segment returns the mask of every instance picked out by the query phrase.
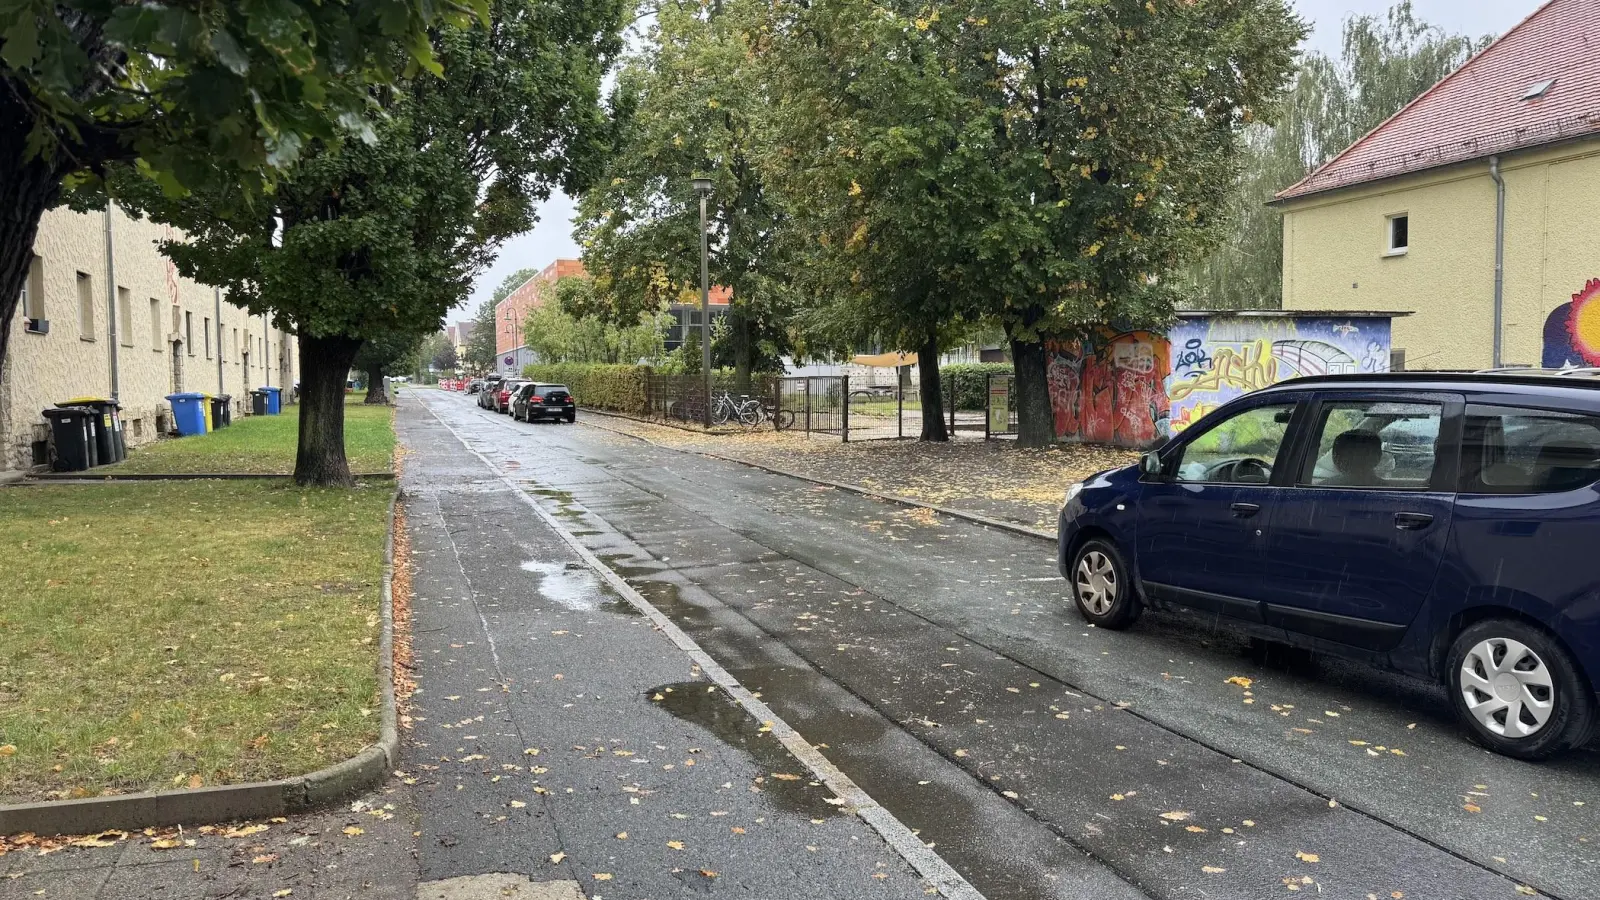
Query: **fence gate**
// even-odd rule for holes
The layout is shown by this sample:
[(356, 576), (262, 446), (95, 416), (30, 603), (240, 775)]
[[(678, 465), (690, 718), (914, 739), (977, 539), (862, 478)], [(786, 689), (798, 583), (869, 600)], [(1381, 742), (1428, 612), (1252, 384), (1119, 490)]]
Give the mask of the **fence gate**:
[(850, 376), (817, 376), (813, 377), (787, 377), (777, 380), (775, 406), (781, 412), (777, 423), (782, 427), (806, 433), (819, 433), (837, 435), (845, 442), (851, 438)]

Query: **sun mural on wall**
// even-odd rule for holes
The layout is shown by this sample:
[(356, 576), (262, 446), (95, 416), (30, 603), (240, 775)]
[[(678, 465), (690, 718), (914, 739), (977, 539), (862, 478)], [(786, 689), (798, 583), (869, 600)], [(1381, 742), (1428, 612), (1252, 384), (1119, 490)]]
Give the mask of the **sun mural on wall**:
[(1546, 320), (1543, 335), (1544, 343), (1542, 365), (1551, 368), (1570, 366), (1600, 366), (1600, 278), (1588, 280), (1583, 289), (1573, 295), (1571, 301), (1558, 307), (1550, 313)]

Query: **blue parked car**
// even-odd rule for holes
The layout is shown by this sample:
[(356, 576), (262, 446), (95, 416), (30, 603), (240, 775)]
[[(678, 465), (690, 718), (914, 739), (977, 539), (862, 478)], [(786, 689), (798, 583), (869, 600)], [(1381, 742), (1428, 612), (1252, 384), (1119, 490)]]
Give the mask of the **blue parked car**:
[(1195, 610), (1221, 626), (1270, 640), (1358, 659), (1443, 682), (1471, 736), (1496, 752), (1540, 760), (1588, 742), (1600, 706), (1600, 379), (1539, 375), (1410, 373), (1298, 379), (1245, 395), (1223, 406), (1134, 465), (1101, 473), (1068, 488), (1059, 523), (1059, 564), (1081, 616), (1100, 627), (1125, 629), (1147, 608)]

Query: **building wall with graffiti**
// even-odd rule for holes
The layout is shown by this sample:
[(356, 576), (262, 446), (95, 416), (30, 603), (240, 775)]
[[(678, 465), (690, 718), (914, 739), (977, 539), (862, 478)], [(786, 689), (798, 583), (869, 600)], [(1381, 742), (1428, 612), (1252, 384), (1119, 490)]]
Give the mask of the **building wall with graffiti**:
[(1391, 332), (1389, 318), (1205, 316), (1182, 319), (1168, 334), (1172, 355), (1171, 374), (1166, 387), (1171, 406), (1171, 432), (1178, 433), (1216, 407), (1244, 393), (1296, 377), (1337, 374), (1388, 372), (1390, 364)]
[(1187, 428), (1216, 407), (1244, 393), (1301, 376), (1389, 371), (1391, 325), (1388, 317), (1279, 316), (1187, 315), (1167, 332), (1100, 330), (1086, 339), (1046, 341), (1047, 374), (1057, 440), (1147, 447)]
[(1573, 295), (1570, 301), (1557, 307), (1549, 313), (1544, 324), (1542, 366), (1552, 368), (1600, 366), (1600, 278), (1588, 280), (1583, 289)]
[(1168, 372), (1168, 350), (1166, 338), (1148, 331), (1115, 331), (1104, 328), (1092, 336), (1078, 340), (1046, 341), (1047, 380), (1058, 440), (1142, 447), (1158, 441), (1165, 432), (1169, 405), (1163, 384)]

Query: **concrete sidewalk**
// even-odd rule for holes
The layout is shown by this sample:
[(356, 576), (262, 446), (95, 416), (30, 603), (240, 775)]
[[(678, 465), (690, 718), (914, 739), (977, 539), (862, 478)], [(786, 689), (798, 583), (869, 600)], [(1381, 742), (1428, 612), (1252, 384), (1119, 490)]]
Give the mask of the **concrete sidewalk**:
[(415, 725), (402, 765), (415, 787), (423, 897), (433, 881), (502, 872), (527, 892), (542, 884), (551, 896), (670, 897), (717, 891), (752, 897), (880, 898), (922, 897), (933, 888), (785, 750), (765, 724), (749, 717), (673, 643), (605, 584), (535, 511), (426, 410), (403, 401), (399, 432), (411, 451), (404, 480), (414, 568), (413, 628), (418, 690), (409, 712)]

